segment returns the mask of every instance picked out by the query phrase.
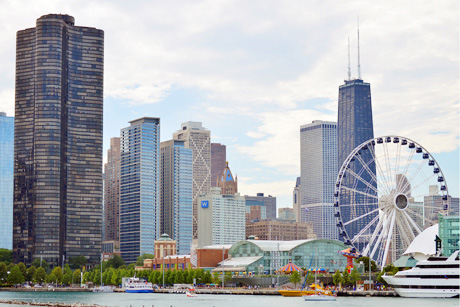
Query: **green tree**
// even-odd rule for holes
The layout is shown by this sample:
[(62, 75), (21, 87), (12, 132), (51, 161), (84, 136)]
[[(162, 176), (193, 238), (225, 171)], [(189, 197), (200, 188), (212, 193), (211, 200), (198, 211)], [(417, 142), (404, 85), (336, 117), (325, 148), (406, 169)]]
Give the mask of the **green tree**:
[(334, 285), (337, 285), (342, 282), (342, 276), (339, 270), (336, 270), (336, 271), (333, 276), (333, 281)]
[(74, 257), (73, 257), (69, 259), (70, 265), (72, 269), (76, 269), (80, 268), (80, 269), (87, 264), (87, 260), (85, 256), (81, 255), (80, 256)]
[(57, 284), (58, 282), (56, 275), (54, 273), (50, 273), (46, 278), (46, 282), (48, 283), (52, 283)]
[(0, 283), (6, 283), (7, 278), (8, 274), (7, 275), (8, 269), (7, 271), (7, 266), (4, 262), (0, 262)]
[(342, 284), (345, 285), (349, 285), (351, 282), (350, 277), (348, 271), (348, 270), (349, 269), (345, 268), (342, 273)]
[(203, 273), (203, 269), (199, 268), (198, 268), (194, 270), (194, 278), (196, 279), (196, 283), (202, 283), (202, 280), (201, 280)]
[(7, 280), (8, 284), (12, 284), (12, 285), (16, 284), (20, 284), (24, 283), (25, 279), (18, 265), (14, 265), (8, 275)]
[(69, 264), (66, 264), (64, 267), (63, 273), (64, 275), (69, 272), (72, 273), (72, 269), (71, 271)]
[(73, 273), (73, 283), (76, 284), (80, 284), (81, 282), (81, 271), (80, 269), (76, 269)]
[(26, 277), (27, 269), (24, 263), (22, 262), (20, 262), (17, 264), (21, 272), (21, 274), (25, 277)]
[(72, 279), (72, 273), (71, 271), (67, 271), (63, 276), (61, 280), (61, 283), (68, 286), (70, 283), (71, 285)]
[(205, 271), (205, 272), (202, 278), (203, 279), (203, 283), (207, 284), (212, 283), (212, 277), (210, 271)]
[(38, 269), (40, 266), (40, 261), (41, 263), (41, 267), (43, 267), (46, 273), (49, 269), (49, 265), (45, 259), (44, 258), (41, 262), (40, 258), (35, 258), (31, 264), (33, 266)]
[(34, 279), (35, 274), (36, 270), (37, 269), (33, 266), (32, 266), (27, 269), (25, 279), (26, 277), (26, 281), (33, 281)]
[(350, 279), (352, 283), (353, 284), (355, 285), (358, 280), (361, 280), (361, 276), (359, 272), (356, 268), (353, 268), (353, 269), (350, 274)]
[(377, 277), (377, 281), (383, 284), (388, 285), (384, 279), (381, 277), (386, 273), (382, 271), (382, 272), (379, 273)]
[(87, 283), (87, 282), (91, 281), (91, 277), (90, 279), (91, 275), (90, 272), (85, 272), (83, 275), (83, 283)]
[(174, 283), (177, 284), (183, 284), (184, 282), (184, 278), (182, 270), (178, 270), (175, 275), (175, 279)]
[(175, 282), (176, 270), (167, 270), (171, 272), (170, 273), (168, 280), (168, 284), (173, 285)]
[(186, 283), (191, 284), (193, 284), (193, 281), (195, 277), (195, 272), (194, 270), (189, 268), (187, 271), (187, 274)]
[(108, 266), (112, 267), (116, 269), (124, 265), (125, 265), (125, 263), (123, 259), (119, 255), (115, 254), (107, 261)]
[(300, 283), (301, 279), (300, 273), (298, 271), (294, 271), (293, 274), (292, 272), (289, 278), (289, 280), (292, 284), (293, 282), (295, 286), (295, 288), (297, 288), (297, 284)]
[(55, 267), (52, 271), (52, 275), (53, 273), (57, 279), (58, 284), (60, 282), (61, 282), (63, 275), (63, 274), (62, 270), (60, 266)]
[(213, 272), (213, 274), (212, 279), (214, 284), (219, 284), (221, 282), (221, 278), (219, 272), (215, 272), (217, 271)]
[(95, 269), (94, 271), (94, 275), (92, 276), (92, 280), (93, 284), (98, 285), (102, 284), (101, 283), (101, 274), (100, 269)]
[(7, 249), (0, 248), (0, 262), (5, 262), (3, 263), (8, 264), (12, 262), (12, 251)]
[(138, 266), (143, 266), (143, 263), (144, 259), (153, 259), (156, 257), (152, 254), (145, 253), (143, 254), (137, 258), (137, 260), (135, 265)]
[[(369, 272), (369, 257), (364, 256), (356, 259), (355, 258), (355, 263), (358, 263), (363, 262), (364, 266), (366, 272)], [(371, 260), (371, 271), (374, 272), (377, 270), (377, 266), (374, 260)]]
[(45, 269), (42, 267), (38, 267), (40, 268), (36, 269), (34, 277), (34, 282), (37, 283), (43, 283), (46, 279), (47, 276), (46, 275)]
[[(227, 284), (231, 282), (232, 280), (232, 276), (231, 272), (226, 272), (224, 276), (224, 283)], [(204, 273), (202, 279), (202, 281), (205, 275)], [(300, 279), (300, 275), (299, 273), (299, 277)]]

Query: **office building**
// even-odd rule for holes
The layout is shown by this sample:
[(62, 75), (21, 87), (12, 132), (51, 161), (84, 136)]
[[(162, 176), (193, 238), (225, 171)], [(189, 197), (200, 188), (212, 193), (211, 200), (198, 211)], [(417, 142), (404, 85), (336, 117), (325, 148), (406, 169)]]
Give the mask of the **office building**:
[(193, 179), (192, 183), (193, 193), (193, 238), (197, 238), (197, 220), (198, 198), (201, 195), (209, 193), (211, 186), (211, 145), (210, 141), (211, 135), (210, 131), (203, 127), (201, 122), (189, 121), (181, 124), (181, 130), (180, 130), (173, 134), (173, 139), (186, 141), (184, 143), (184, 147), (192, 150), (193, 154)]
[(238, 193), (238, 186), (237, 177), (234, 178), (230, 169), (227, 161), (224, 169), (219, 178), (218, 184), (217, 186), (221, 188), (221, 194), (228, 194), (232, 195), (236, 193)]
[(276, 197), (272, 197), (271, 195), (265, 196), (264, 197), (264, 193), (257, 193), (257, 196), (250, 196), (246, 195), (244, 196), (246, 204), (246, 206), (254, 206), (252, 205), (264, 206), (266, 210), (266, 218), (269, 219), (275, 219), (276, 217), (277, 210), (276, 205)]
[(169, 235), (176, 243), (177, 250), (173, 254), (185, 255), (190, 254), (192, 239), (192, 220), (192, 196), (193, 192), (192, 187), (193, 174), (192, 163), (192, 150), (184, 147), (184, 140), (169, 140), (160, 144), (160, 168), (160, 180), (161, 190), (160, 188), (161, 233)]
[(201, 195), (198, 199), (200, 205), (198, 209), (198, 247), (220, 244), (232, 244), (245, 238), (245, 199), (237, 193), (230, 195), (222, 195), (220, 187), (215, 187), (206, 195)]
[(259, 240), (272, 240), (291, 241), (295, 240), (316, 239), (317, 237), (313, 230), (313, 225), (311, 222), (303, 223), (299, 223), (291, 221), (268, 220), (264, 221), (251, 222), (246, 223), (246, 238), (253, 236)]
[(333, 206), (334, 200), (334, 191), (337, 174), (337, 126), (335, 122), (328, 122), (319, 120), (315, 120), (311, 124), (301, 125), (300, 130), (301, 182), (301, 221), (313, 223), (314, 232), (317, 234), (319, 239), (338, 239), (338, 231), (334, 215), (335, 211)]
[(0, 237), (0, 248), (11, 250), (13, 245), (12, 228), (13, 230), (13, 194), (14, 172), (14, 117), (7, 117), (5, 112), (0, 112), (0, 213), (1, 211), (0, 220), (0, 233), (2, 234)]
[(266, 219), (266, 207), (263, 205), (246, 205), (246, 224), (249, 222), (261, 221)]
[[(359, 59), (359, 49), (358, 52), (358, 78), (352, 80), (349, 71), (348, 78), (343, 85), (339, 86), (338, 103), (337, 140), (338, 158), (338, 172), (349, 154), (358, 146), (374, 137), (371, 98), (370, 84), (364, 82), (361, 78)], [(378, 183), (374, 180), (376, 172), (376, 166), (372, 158), (374, 147), (370, 144), (366, 149), (361, 152), (360, 159), (356, 159), (350, 163), (347, 176), (342, 179), (342, 186), (351, 187), (358, 191), (369, 191), (369, 186), (365, 184), (366, 182), (376, 189)], [(344, 191), (340, 191), (340, 204), (357, 204), (353, 210), (341, 210), (342, 220), (348, 221), (372, 211), (378, 208), (378, 202), (376, 197), (374, 202), (362, 193), (355, 193)], [(352, 237), (358, 233), (370, 223), (378, 213), (374, 213), (368, 215), (357, 222), (344, 227), (348, 235)], [(376, 225), (373, 225), (368, 228), (367, 232), (361, 235), (362, 242), (355, 242), (355, 246), (359, 251), (363, 250), (365, 246), (370, 239)], [(357, 179), (350, 174), (357, 173), (364, 168), (363, 163), (367, 164), (367, 167), (373, 175), (367, 172), (361, 175), (361, 180), (356, 184), (353, 182)], [(358, 48), (359, 46), (359, 33), (358, 35)], [(376, 193), (372, 191), (368, 193)]]
[(217, 183), (223, 171), (226, 166), (226, 145), (223, 145), (219, 143), (211, 143), (211, 186), (213, 187), (217, 187)]
[(439, 222), (439, 236), (441, 240), (442, 255), (448, 257), (452, 254), (459, 249), (460, 233), (460, 219), (459, 215), (445, 215), (439, 214), (438, 220)]
[[(120, 137), (114, 137), (110, 139), (110, 147), (107, 153), (107, 162), (104, 166), (104, 226), (103, 248), (108, 252), (114, 252), (112, 251), (107, 251), (107, 247), (112, 246), (119, 249), (119, 221), (120, 199), (120, 176), (121, 164), (120, 141)], [(109, 241), (113, 244), (104, 244), (105, 241)]]
[(301, 178), (299, 177), (297, 177), (296, 182), (296, 186), (294, 187), (293, 194), (293, 208), (296, 222), (300, 222), (300, 218), (301, 212), (300, 213), (301, 207), (301, 203), (300, 205), (301, 199)]
[(82, 255), (88, 258), (89, 263), (100, 261), (102, 234), (102, 143), (104, 32), (95, 28), (75, 26), (75, 19), (70, 15), (50, 14), (37, 18), (36, 27), (17, 31), (15, 114), (15, 143), (13, 235), (13, 261), (29, 264), (36, 258), (42, 258), (52, 265), (62, 265), (71, 258)]
[(137, 257), (145, 253), (154, 254), (154, 242), (160, 235), (160, 122), (160, 118), (144, 117), (130, 122), (130, 126), (122, 129), (120, 138), (121, 146), (121, 172), (120, 195), (120, 246), (122, 258), (128, 263), (136, 262)]
[(292, 208), (288, 208), (284, 207), (286, 208), (279, 208), (278, 211), (278, 220), (291, 221), (295, 221), (295, 216), (294, 209)]

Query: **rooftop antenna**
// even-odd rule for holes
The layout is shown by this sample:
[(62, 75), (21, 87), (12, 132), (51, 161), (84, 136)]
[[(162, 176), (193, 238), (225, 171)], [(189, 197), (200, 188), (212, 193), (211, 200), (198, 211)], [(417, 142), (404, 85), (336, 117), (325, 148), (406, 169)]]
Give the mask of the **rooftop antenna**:
[(361, 79), (361, 75), (360, 58), (360, 54), (359, 37), (359, 14), (358, 16), (358, 27), (357, 31), (358, 39), (358, 79), (362, 80)]
[(352, 80), (351, 79), (351, 75), (350, 60), (350, 41), (348, 36), (348, 81)]

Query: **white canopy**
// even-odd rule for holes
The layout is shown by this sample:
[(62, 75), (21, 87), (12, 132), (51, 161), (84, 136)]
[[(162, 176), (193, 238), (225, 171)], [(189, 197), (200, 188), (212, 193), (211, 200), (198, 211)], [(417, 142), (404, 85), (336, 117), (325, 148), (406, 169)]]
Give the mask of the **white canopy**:
[(414, 258), (420, 261), (426, 260), (430, 256), (436, 255), (436, 244), (435, 240), (438, 233), (438, 228), (439, 230), (438, 224), (436, 224), (427, 228), (418, 235), (412, 242), (407, 249), (402, 255), (410, 255)]

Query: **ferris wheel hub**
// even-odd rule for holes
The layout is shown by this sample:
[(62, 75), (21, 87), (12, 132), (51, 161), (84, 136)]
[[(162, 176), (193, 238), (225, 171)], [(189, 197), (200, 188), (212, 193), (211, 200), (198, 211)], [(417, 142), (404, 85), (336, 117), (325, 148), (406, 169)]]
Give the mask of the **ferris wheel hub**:
[(408, 199), (406, 195), (402, 194), (397, 194), (394, 199), (394, 203), (395, 207), (399, 210), (405, 210), (408, 206)]

